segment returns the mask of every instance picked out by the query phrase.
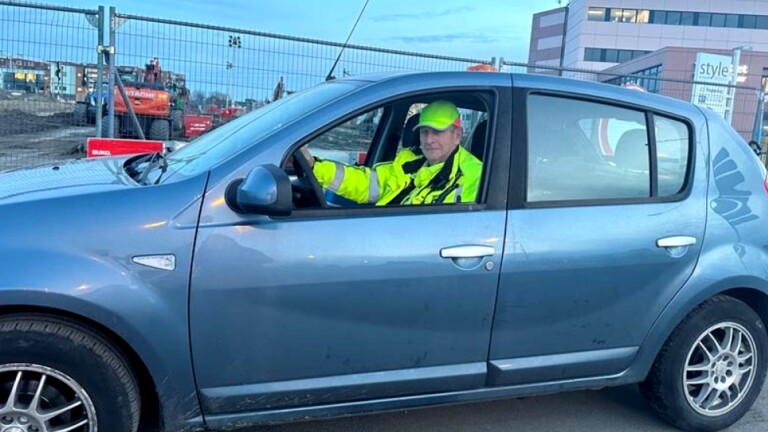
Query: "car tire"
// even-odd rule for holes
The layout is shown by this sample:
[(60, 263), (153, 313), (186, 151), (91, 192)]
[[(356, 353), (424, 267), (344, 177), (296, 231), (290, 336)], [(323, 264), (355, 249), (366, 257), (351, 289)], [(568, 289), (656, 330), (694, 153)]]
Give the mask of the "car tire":
[(641, 391), (655, 411), (668, 422), (681, 429), (689, 431), (714, 431), (724, 429), (739, 420), (751, 407), (760, 393), (766, 374), (768, 347), (768, 336), (762, 319), (746, 304), (732, 297), (717, 296), (701, 304), (686, 317), (668, 339), (658, 355), (646, 380), (639, 385)]
[(73, 123), (77, 126), (86, 126), (88, 123), (88, 114), (87, 112), (88, 108), (86, 104), (82, 103), (76, 103), (73, 113)]
[[(43, 315), (31, 314), (0, 317), (0, 396), (0, 429), (31, 431), (57, 430), (79, 425), (71, 431), (114, 431), (137, 432), (139, 419), (140, 402), (137, 382), (126, 360), (108, 341), (92, 331), (73, 322)], [(64, 411), (55, 417), (48, 418), (50, 412)]]
[(152, 140), (156, 140), (165, 141), (169, 140), (171, 136), (171, 126), (168, 120), (162, 119), (154, 119), (149, 126), (149, 133), (147, 134), (147, 138)]

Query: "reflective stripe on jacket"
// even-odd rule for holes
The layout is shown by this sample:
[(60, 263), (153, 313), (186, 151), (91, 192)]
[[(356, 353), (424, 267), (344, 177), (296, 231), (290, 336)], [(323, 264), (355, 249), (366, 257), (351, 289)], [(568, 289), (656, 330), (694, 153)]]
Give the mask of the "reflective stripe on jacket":
[[(482, 172), (482, 163), (473, 155), (462, 147), (458, 147), (456, 152), (444, 163), (427, 166), (425, 158), (409, 149), (400, 150), (393, 161), (376, 164), (373, 168), (351, 166), (332, 161), (317, 161), (314, 165), (313, 171), (319, 182), (323, 187), (341, 196), (361, 204), (385, 205), (390, 204), (405, 204), (475, 202)], [(442, 171), (445, 178), (436, 178)], [(449, 167), (443, 167), (447, 163), (452, 163)], [(408, 191), (406, 195), (401, 197), (404, 191)]]

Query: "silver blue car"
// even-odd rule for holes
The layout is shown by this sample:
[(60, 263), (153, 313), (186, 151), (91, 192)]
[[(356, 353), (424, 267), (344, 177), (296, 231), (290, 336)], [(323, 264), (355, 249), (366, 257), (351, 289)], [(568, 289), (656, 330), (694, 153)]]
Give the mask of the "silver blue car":
[[(83, 160), (0, 173), (0, 432), (134, 432), (144, 427), (173, 431), (224, 430), (254, 425), (638, 383), (653, 408), (666, 420), (684, 430), (713, 432), (739, 420), (759, 396), (768, 363), (768, 187), (765, 168), (742, 138), (714, 114), (678, 100), (601, 84), (532, 75), (458, 72), (392, 74), (330, 81), (263, 107), (206, 135), (173, 153)], [(406, 206), (360, 205), (322, 189), (298, 151), (306, 145), (316, 157), (365, 169), (392, 160), (401, 148), (419, 148), (419, 135), (412, 130), (421, 108), (435, 100), (451, 100), (460, 110), (464, 146), (483, 163), (481, 186), (476, 202)]]

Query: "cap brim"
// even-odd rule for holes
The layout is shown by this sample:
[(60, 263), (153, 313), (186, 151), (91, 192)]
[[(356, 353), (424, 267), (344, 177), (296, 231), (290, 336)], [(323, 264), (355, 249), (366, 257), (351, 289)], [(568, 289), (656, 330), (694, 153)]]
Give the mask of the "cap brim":
[(448, 129), (450, 127), (455, 125), (451, 123), (442, 127), (429, 123), (423, 122), (425, 123), (419, 123), (411, 130), (416, 131), (418, 128), (423, 127), (428, 127), (432, 129), (440, 131), (444, 131)]

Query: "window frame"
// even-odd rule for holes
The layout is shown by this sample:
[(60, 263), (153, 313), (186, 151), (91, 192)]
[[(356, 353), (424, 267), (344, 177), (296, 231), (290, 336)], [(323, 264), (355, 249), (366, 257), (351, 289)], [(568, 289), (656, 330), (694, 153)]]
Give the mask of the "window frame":
[[(462, 87), (437, 88), (396, 95), (356, 109), (301, 138), (287, 148), (280, 161), (279, 167), (283, 167), (290, 156), (302, 146), (348, 121), (373, 110), (383, 108), (386, 112), (394, 106), (419, 97), (432, 97), (438, 95), (452, 95), (464, 93), (469, 94), (473, 93), (483, 95), (478, 97), (487, 103), (488, 124), (486, 148), (486, 157), (483, 161), (483, 170), (478, 202), (472, 203), (383, 206), (368, 204), (349, 207), (309, 208), (295, 208), (289, 216), (269, 216), (273, 219), (284, 220), (315, 218), (358, 217), (369, 216), (428, 214), (445, 213), (461, 213), (477, 211), (505, 209), (504, 202), (508, 193), (508, 176), (503, 175), (504, 169), (508, 172), (511, 146), (503, 144), (504, 126), (511, 130), (509, 120), (505, 120), (506, 108), (502, 101), (511, 97), (511, 88), (466, 86)], [(373, 161), (367, 158), (365, 166), (370, 167)], [(390, 131), (377, 130), (376, 135)], [(380, 124), (379, 128), (385, 127)]]
[[(513, 139), (520, 144), (513, 150), (515, 157), (512, 168), (517, 175), (510, 180), (510, 209), (580, 207), (662, 203), (685, 201), (690, 195), (692, 190), (692, 182), (695, 171), (697, 138), (691, 120), (677, 114), (636, 104), (579, 93), (553, 90), (521, 88), (515, 96), (516, 106), (521, 106), (525, 109), (518, 109), (522, 114), (516, 118), (513, 134)], [(620, 198), (544, 201), (531, 202), (527, 200), (529, 163), (528, 158), (529, 139), (528, 134), (528, 98), (532, 95), (565, 98), (584, 102), (601, 104), (645, 113), (646, 129), (649, 133), (649, 171), (651, 196), (639, 198)], [(688, 131), (688, 143), (689, 147), (686, 173), (681, 191), (674, 195), (658, 197), (658, 161), (654, 115), (683, 123)]]

